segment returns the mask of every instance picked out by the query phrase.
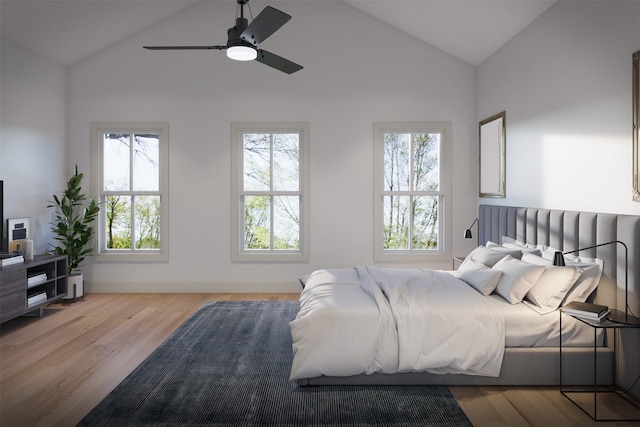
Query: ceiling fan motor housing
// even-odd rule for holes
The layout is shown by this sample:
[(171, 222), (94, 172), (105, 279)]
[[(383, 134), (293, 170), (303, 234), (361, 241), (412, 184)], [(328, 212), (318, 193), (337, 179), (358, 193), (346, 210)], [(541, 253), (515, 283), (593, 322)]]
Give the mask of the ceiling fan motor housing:
[(238, 46), (245, 46), (250, 47), (255, 49), (255, 45), (242, 39), (241, 35), (244, 31), (248, 25), (247, 19), (241, 17), (236, 19), (236, 25), (228, 29), (228, 38), (227, 47)]

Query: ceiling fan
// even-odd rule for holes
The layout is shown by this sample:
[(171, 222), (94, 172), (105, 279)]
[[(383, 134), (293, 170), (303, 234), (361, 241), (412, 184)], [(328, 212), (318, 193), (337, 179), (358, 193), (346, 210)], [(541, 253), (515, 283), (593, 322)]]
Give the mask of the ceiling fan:
[(265, 40), (287, 22), (291, 16), (275, 8), (268, 6), (249, 24), (244, 15), (244, 6), (250, 0), (237, 0), (240, 16), (236, 15), (236, 23), (234, 27), (228, 29), (228, 40), (226, 45), (196, 46), (144, 46), (145, 49), (154, 50), (227, 50), (227, 56), (232, 59), (243, 61), (255, 60), (269, 66), (286, 73), (291, 74), (303, 68), (302, 66), (265, 50), (257, 48), (258, 44)]

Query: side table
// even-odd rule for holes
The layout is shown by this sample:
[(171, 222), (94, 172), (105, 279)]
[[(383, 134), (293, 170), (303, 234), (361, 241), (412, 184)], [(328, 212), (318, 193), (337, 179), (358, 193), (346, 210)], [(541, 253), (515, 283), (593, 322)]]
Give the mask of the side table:
[[(634, 318), (634, 323), (618, 323), (606, 319), (600, 322), (596, 319), (588, 319), (563, 312), (560, 308), (560, 340), (559, 353), (560, 357), (559, 372), (560, 377), (559, 381), (561, 394), (565, 396), (595, 421), (640, 421), (640, 406), (625, 395), (624, 391), (619, 389), (616, 384), (617, 370), (616, 362), (617, 342), (617, 335), (620, 330), (627, 329), (637, 329), (640, 333), (640, 323)], [(562, 380), (562, 322), (563, 314), (572, 317), (593, 328), (594, 334), (593, 346), (594, 348), (594, 368), (593, 366), (594, 383), (593, 387), (579, 387), (575, 386), (569, 387), (563, 385)], [(609, 386), (598, 386), (597, 381), (596, 338), (598, 329), (613, 330), (613, 380), (613, 385)], [(630, 407), (630, 411), (634, 415), (629, 418), (598, 418), (598, 396), (604, 395), (625, 400), (621, 403)], [(593, 394), (592, 404), (589, 404), (586, 399), (579, 397), (583, 394)], [(625, 314), (617, 310), (611, 310), (611, 313), (617, 316)]]
[(453, 256), (452, 259), (452, 269), (455, 270), (456, 270), (455, 266), (456, 262), (460, 263), (460, 264), (465, 261), (466, 256)]

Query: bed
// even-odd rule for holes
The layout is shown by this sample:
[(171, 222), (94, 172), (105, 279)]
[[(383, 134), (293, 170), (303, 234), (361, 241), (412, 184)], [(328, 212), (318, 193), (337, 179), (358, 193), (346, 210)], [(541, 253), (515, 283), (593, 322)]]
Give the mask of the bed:
[[(318, 270), (305, 277), (300, 312), (290, 325), (294, 351), (291, 378), (302, 385), (345, 384), (402, 384), (551, 385), (559, 383), (559, 306), (564, 298), (576, 298), (578, 282), (583, 299), (623, 310), (624, 293), (624, 254), (613, 244), (576, 254), (562, 274), (548, 265), (555, 250), (567, 251), (615, 240), (623, 240), (629, 248), (629, 265), (634, 266), (639, 257), (640, 217), (635, 216), (482, 205), (479, 209), (478, 247), (465, 260), (457, 272), (415, 268), (383, 268), (376, 266), (357, 266), (353, 268)], [(621, 360), (614, 361), (612, 338), (564, 315), (563, 320), (563, 384), (593, 385), (594, 338), (597, 352), (597, 382), (602, 385), (617, 382), (614, 363), (618, 366), (618, 378), (624, 378), (624, 372), (637, 372), (636, 343), (620, 340), (626, 347)], [(638, 308), (638, 281), (632, 268), (629, 272), (630, 305)], [(526, 283), (545, 284), (545, 290), (534, 292)]]

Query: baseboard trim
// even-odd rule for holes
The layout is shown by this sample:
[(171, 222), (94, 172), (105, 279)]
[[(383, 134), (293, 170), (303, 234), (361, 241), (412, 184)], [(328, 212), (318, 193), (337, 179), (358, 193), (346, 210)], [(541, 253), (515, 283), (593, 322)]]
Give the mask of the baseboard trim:
[(191, 282), (183, 283), (166, 283), (162, 282), (140, 283), (91, 283), (85, 282), (85, 292), (88, 293), (300, 293), (301, 289), (298, 282), (292, 283), (195, 283)]

